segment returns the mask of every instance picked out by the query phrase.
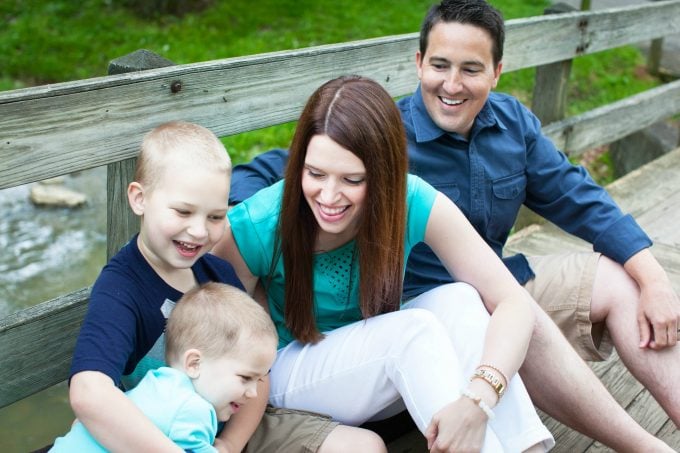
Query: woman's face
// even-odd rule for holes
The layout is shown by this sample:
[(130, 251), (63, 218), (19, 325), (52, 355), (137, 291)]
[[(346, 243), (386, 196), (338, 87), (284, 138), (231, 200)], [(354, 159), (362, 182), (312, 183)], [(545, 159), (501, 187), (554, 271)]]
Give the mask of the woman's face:
[(302, 175), (302, 189), (304, 196), (320, 227), (319, 237), (317, 239), (317, 249), (330, 250), (342, 245), (354, 238), (357, 232), (366, 195), (366, 170), (362, 161), (354, 154), (341, 146), (326, 135), (315, 135), (309, 142)]

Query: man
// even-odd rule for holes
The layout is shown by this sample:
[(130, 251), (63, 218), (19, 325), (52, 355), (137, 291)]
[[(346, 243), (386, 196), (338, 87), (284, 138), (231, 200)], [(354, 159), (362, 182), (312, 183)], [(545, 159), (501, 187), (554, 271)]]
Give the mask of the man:
[[(675, 423), (680, 427), (680, 392), (672, 390), (680, 375), (680, 350), (677, 346), (680, 303), (664, 271), (649, 251), (652, 242), (631, 217), (622, 213), (603, 188), (596, 185), (582, 167), (573, 166), (541, 133), (539, 120), (513, 97), (493, 92), (502, 71), (504, 29), (502, 16), (483, 0), (444, 1), (431, 9), (422, 25), (416, 63), (420, 84), (413, 95), (398, 101), (409, 142), (410, 171), (424, 178), (458, 204), (473, 225), (499, 256), (522, 203), (562, 228), (592, 243), (595, 253), (537, 257), (512, 256), (504, 261), (510, 270), (555, 321), (584, 360), (604, 360), (614, 345), (626, 366), (649, 389)], [(668, 449), (634, 422), (611, 397), (542, 313), (521, 373), (536, 405), (563, 423), (619, 451), (644, 451)], [(279, 176), (285, 163), (285, 153), (279, 150), (258, 157), (252, 164), (235, 168), (231, 201), (236, 203)], [(404, 295), (407, 299), (449, 281), (449, 275), (429, 249), (422, 245), (414, 250), (408, 263)]]

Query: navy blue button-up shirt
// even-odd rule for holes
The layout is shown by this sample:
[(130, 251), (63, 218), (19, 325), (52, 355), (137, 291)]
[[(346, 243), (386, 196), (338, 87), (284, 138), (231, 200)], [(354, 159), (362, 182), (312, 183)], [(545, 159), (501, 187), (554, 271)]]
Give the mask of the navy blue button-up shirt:
[[(498, 255), (502, 257), (502, 250), (522, 204), (569, 232), (592, 244), (594, 249), (622, 264), (639, 251), (651, 245), (651, 241), (630, 215), (624, 215), (605, 190), (594, 182), (583, 167), (573, 165), (541, 132), (541, 125), (537, 118), (515, 98), (504, 94), (492, 93), (474, 123), (468, 141), (458, 134), (445, 132), (432, 121), (426, 110), (419, 87), (414, 94), (397, 102), (407, 134), (409, 150), (410, 172), (423, 178), (456, 203), (480, 234)], [(232, 179), (231, 203), (238, 202), (281, 177), (287, 156), (284, 150), (276, 150), (257, 157), (252, 163), (235, 167)], [(426, 244), (420, 244), (413, 249), (408, 261), (403, 295), (410, 298), (453, 279)], [(534, 275), (523, 255), (516, 255), (503, 260), (520, 283), (524, 284)]]

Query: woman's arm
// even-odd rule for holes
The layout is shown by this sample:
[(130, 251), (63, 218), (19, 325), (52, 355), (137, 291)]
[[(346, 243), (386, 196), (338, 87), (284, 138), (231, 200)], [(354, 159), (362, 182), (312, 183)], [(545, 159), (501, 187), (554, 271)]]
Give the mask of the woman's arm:
[(70, 402), (76, 416), (83, 424), (94, 438), (109, 451), (132, 452), (144, 452), (149, 450), (151, 445), (154, 451), (163, 452), (181, 452), (182, 450), (160, 431), (124, 393), (114, 385), (113, 381), (105, 374), (94, 371), (84, 371), (74, 375), (71, 379), (69, 391)]
[(234, 239), (231, 228), (228, 224), (221, 239), (213, 248), (212, 253), (221, 258), (229, 262), (233, 267), (246, 290), (251, 296), (254, 294), (259, 279), (251, 273), (242, 256)]
[(484, 363), (490, 363), (502, 370), (509, 377), (515, 374), (523, 362), (534, 327), (535, 319), (530, 295), (519, 285), (498, 257), (477, 233), (459, 209), (445, 196), (438, 194), (435, 200), (427, 226), (425, 240), (456, 280), (469, 283), (479, 292), (487, 308), (492, 314), (487, 333), (483, 359)]
[[(425, 241), (436, 254), (455, 280), (469, 283), (479, 292), (486, 307), (492, 314), (486, 333), (481, 364), (490, 364), (502, 371), (507, 379), (511, 379), (523, 363), (534, 328), (535, 318), (530, 295), (520, 286), (499, 258), (483, 240), (455, 204), (442, 194), (437, 194), (426, 228)], [(427, 432), (428, 442), (432, 451), (443, 451), (451, 447), (474, 447), (482, 444), (487, 417), (470, 398), (464, 397), (447, 405), (435, 416)], [(494, 388), (482, 379), (473, 379), (468, 386), (469, 390), (492, 408), (499, 402)]]

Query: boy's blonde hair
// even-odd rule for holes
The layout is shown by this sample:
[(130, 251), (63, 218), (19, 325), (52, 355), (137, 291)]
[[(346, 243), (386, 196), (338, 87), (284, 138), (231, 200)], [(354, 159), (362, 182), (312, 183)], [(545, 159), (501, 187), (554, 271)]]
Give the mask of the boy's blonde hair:
[(256, 341), (272, 341), (272, 347), (276, 346), (278, 338), (273, 322), (267, 312), (244, 291), (223, 283), (211, 282), (194, 288), (183, 295), (171, 313), (166, 327), (165, 338), (165, 358), (167, 363), (171, 365), (177, 362), (185, 351), (192, 348), (200, 350), (206, 357), (217, 358), (230, 354), (242, 352), (237, 349), (241, 339)]
[(223, 171), (229, 177), (231, 169), (231, 160), (223, 144), (210, 130), (196, 124), (183, 121), (171, 121), (158, 126), (145, 135), (141, 145), (134, 178), (148, 190), (152, 190), (157, 183), (165, 168), (170, 162), (179, 163), (190, 171), (192, 167), (198, 165), (206, 167), (216, 171)]

